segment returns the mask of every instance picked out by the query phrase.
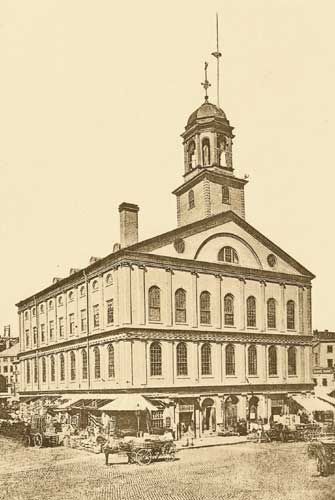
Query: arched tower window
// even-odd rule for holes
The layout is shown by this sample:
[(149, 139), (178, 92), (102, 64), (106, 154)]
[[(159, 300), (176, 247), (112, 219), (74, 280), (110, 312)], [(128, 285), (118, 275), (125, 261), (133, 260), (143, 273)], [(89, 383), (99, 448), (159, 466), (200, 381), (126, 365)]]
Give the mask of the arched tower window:
[(204, 138), (202, 141), (202, 156), (203, 166), (208, 166), (212, 163), (211, 162), (210, 142), (208, 138)]
[(268, 368), (269, 374), (270, 376), (277, 375), (277, 350), (275, 346), (271, 346), (268, 351)]
[(175, 319), (177, 323), (185, 323), (186, 321), (186, 291), (183, 289), (178, 289), (175, 293)]
[(209, 343), (206, 343), (202, 345), (201, 350), (201, 374), (204, 375), (211, 375), (212, 373), (211, 351), (211, 347)]
[(42, 382), (45, 383), (46, 381), (46, 358), (44, 357), (42, 357)]
[(287, 303), (287, 329), (290, 330), (294, 330), (295, 328), (295, 303), (293, 300), (289, 300)]
[(200, 323), (203, 324), (210, 324), (211, 322), (211, 318), (210, 297), (210, 293), (207, 291), (203, 291), (200, 295)]
[(160, 308), (160, 288), (156, 286), (152, 286), (149, 290), (148, 295), (149, 295), (148, 299), (149, 309), (149, 321), (160, 321), (161, 317)]
[(55, 359), (54, 355), (51, 355), (50, 360), (50, 378), (51, 382), (55, 382), (56, 368), (55, 363)]
[(99, 379), (101, 374), (100, 367), (100, 351), (99, 347), (96, 346), (93, 351), (94, 355), (94, 371), (95, 379)]
[(225, 204), (230, 204), (230, 194), (228, 186), (222, 186), (222, 203)]
[(109, 344), (108, 349), (108, 377), (111, 378), (115, 378), (115, 361), (114, 346), (111, 344)]
[(71, 351), (70, 356), (70, 377), (71, 381), (74, 381), (76, 378), (76, 357), (74, 351)]
[(81, 352), (82, 354), (82, 378), (83, 380), (87, 380), (88, 376), (88, 365), (87, 352), (84, 348)]
[(218, 260), (223, 262), (230, 263), (238, 264), (239, 262), (238, 256), (237, 252), (233, 248), (229, 246), (225, 246), (219, 251), (218, 256)]
[(234, 325), (234, 298), (231, 294), (227, 294), (224, 298), (224, 321), (225, 325), (232, 326)]
[(176, 350), (177, 366), (177, 376), (187, 376), (188, 372), (187, 353), (187, 347), (185, 343), (184, 342), (180, 342), (177, 346)]
[(226, 375), (235, 375), (235, 350), (233, 345), (230, 344), (226, 346), (225, 353)]
[(276, 302), (274, 298), (270, 298), (267, 302), (267, 324), (268, 328), (276, 328)]
[(188, 203), (189, 209), (191, 209), (195, 207), (195, 202), (194, 191), (191, 189), (188, 193)]
[(247, 327), (256, 327), (256, 300), (254, 296), (250, 296), (247, 300)]
[(290, 347), (288, 350), (288, 375), (296, 375), (297, 373), (297, 367), (296, 352), (296, 348), (294, 347)]
[(60, 380), (63, 381), (65, 380), (65, 358), (63, 353), (61, 353), (60, 356)]
[(248, 348), (248, 374), (251, 375), (257, 375), (257, 351), (256, 346), (253, 345)]
[(162, 350), (161, 346), (159, 342), (153, 342), (150, 347), (150, 370), (151, 376), (161, 376), (162, 374)]
[(188, 146), (187, 157), (188, 165), (188, 169), (189, 171), (196, 167), (196, 162), (195, 153), (196, 147), (195, 143), (192, 139), (189, 144)]

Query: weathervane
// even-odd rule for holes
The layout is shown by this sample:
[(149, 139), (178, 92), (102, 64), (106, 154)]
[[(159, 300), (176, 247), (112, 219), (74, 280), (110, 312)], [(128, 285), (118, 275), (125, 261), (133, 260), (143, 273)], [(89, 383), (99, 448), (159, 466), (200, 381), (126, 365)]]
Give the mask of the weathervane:
[(219, 46), (218, 21), (218, 15), (216, 12), (216, 51), (211, 54), (217, 59), (217, 107), (219, 107), (219, 88), (220, 66), (220, 58), (222, 55), (219, 50)]
[(208, 96), (207, 91), (208, 89), (211, 85), (208, 80), (207, 75), (207, 70), (208, 64), (209, 63), (205, 62), (204, 71), (205, 69), (205, 81), (201, 83), (205, 90), (205, 99), (206, 103), (208, 100)]

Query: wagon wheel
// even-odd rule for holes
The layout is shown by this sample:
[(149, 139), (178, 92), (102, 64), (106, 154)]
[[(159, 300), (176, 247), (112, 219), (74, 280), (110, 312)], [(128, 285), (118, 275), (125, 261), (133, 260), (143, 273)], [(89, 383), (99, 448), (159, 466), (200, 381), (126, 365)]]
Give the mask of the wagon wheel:
[(128, 459), (128, 463), (131, 464), (136, 463), (136, 454), (137, 456), (136, 452), (129, 452), (128, 454), (127, 452)]
[(39, 448), (42, 447), (43, 443), (43, 438), (41, 434), (39, 433), (38, 433), (34, 435), (33, 440), (34, 446)]
[(31, 438), (29, 434), (28, 434), (24, 436), (23, 437), (23, 442), (24, 446), (29, 447), (30, 447), (32, 443), (31, 442)]
[(322, 455), (318, 455), (317, 458), (317, 469), (320, 473), (320, 475), (325, 477), (328, 476), (329, 472), (329, 467), (326, 459)]
[(140, 465), (148, 465), (151, 463), (152, 457), (151, 450), (142, 449), (138, 451), (136, 455), (136, 462)]
[(165, 444), (163, 448), (162, 453), (166, 462), (175, 460), (175, 456), (176, 450), (174, 445), (169, 444)]

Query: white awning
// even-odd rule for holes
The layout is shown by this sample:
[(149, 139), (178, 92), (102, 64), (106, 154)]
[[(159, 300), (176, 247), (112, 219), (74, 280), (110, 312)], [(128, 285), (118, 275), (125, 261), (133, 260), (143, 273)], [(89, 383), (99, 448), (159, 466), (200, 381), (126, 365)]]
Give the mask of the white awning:
[(110, 411), (134, 411), (138, 410), (143, 411), (148, 410), (150, 411), (157, 410), (157, 407), (155, 406), (149, 401), (140, 395), (130, 394), (119, 395), (115, 400), (100, 408), (100, 410), (105, 411), (105, 410)]
[(328, 412), (330, 411), (334, 412), (334, 407), (330, 404), (314, 396), (313, 396), (294, 395), (296, 396), (292, 396), (292, 399), (298, 403), (298, 404), (304, 408), (310, 413), (312, 413), (318, 411), (324, 411)]

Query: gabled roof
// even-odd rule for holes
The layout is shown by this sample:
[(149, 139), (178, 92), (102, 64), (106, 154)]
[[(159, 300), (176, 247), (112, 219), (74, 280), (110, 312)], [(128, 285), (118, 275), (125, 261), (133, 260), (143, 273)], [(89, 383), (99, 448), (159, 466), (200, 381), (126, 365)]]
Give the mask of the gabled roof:
[(174, 242), (178, 238), (185, 238), (209, 229), (231, 221), (235, 223), (270, 249), (304, 276), (308, 276), (311, 280), (316, 276), (308, 270), (279, 247), (239, 216), (235, 213), (231, 211), (227, 211), (210, 217), (205, 218), (190, 224), (181, 227), (135, 244), (127, 248), (129, 251), (150, 252), (157, 249)]
[(18, 354), (20, 350), (20, 346), (19, 343), (17, 343), (5, 350), (0, 352), (0, 357), (16, 357)]

